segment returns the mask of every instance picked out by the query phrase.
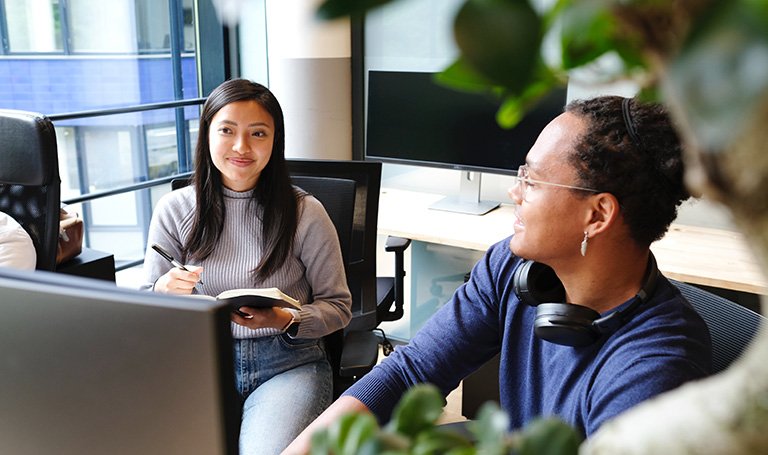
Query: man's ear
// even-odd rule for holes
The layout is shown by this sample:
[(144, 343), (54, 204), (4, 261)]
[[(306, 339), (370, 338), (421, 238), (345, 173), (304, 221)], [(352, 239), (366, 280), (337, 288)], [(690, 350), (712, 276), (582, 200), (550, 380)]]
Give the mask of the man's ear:
[(609, 193), (600, 193), (590, 198), (591, 202), (587, 216), (587, 223), (589, 226), (589, 231), (591, 235), (597, 234), (603, 232), (612, 226), (616, 221), (620, 212), (620, 206), (616, 197)]

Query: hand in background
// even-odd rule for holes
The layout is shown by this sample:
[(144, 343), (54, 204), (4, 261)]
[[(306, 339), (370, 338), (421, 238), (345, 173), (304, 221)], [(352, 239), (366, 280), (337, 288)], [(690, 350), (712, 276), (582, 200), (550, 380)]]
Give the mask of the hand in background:
[(292, 315), (287, 311), (277, 307), (265, 308), (244, 307), (239, 308), (239, 311), (248, 316), (243, 316), (234, 312), (232, 314), (232, 321), (240, 325), (253, 329), (271, 327), (271, 328), (282, 329), (291, 321)]
[(153, 290), (157, 292), (181, 295), (187, 295), (191, 294), (194, 288), (200, 280), (200, 276), (203, 271), (203, 267), (191, 266), (185, 266), (188, 271), (175, 267), (171, 269), (165, 274), (160, 277), (155, 283)]

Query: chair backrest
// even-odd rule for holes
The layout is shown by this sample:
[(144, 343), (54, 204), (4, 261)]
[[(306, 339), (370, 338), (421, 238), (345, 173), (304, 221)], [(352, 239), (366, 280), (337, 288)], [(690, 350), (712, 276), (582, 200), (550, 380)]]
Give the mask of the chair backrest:
[(13, 217), (31, 236), (37, 255), (37, 270), (55, 270), (58, 239), (60, 200), (60, 183), (56, 137), (53, 125), (49, 119), (41, 114), (23, 111), (0, 109), (0, 193), (0, 210)]
[(766, 320), (764, 316), (729, 300), (692, 285), (685, 283), (671, 280), (681, 293), (701, 316), (707, 324), (712, 342), (713, 356), (713, 373), (717, 373), (727, 368), (734, 360), (740, 356), (753, 339), (762, 323)]
[(353, 224), (347, 273), (348, 280), (353, 299), (353, 318), (346, 330), (371, 330), (377, 326), (376, 252), (378, 212), (381, 174), (381, 163), (369, 161), (319, 160), (287, 159), (289, 172), (293, 177), (310, 176), (328, 177), (354, 180), (356, 192), (353, 219)]
[(293, 184), (307, 192), (319, 200), (325, 208), (335, 227), (339, 238), (340, 246), (345, 265), (349, 262), (355, 201), (355, 181), (348, 179), (306, 176), (292, 176)]

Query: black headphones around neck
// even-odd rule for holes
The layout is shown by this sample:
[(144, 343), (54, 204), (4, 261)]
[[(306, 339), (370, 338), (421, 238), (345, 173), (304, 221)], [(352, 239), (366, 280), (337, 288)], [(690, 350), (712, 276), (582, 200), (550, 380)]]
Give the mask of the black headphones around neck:
[(648, 300), (655, 290), (659, 273), (655, 259), (651, 252), (643, 286), (627, 307), (603, 317), (596, 311), (588, 307), (571, 303), (549, 303), (565, 301), (565, 290), (557, 275), (549, 266), (533, 261), (525, 261), (518, 267), (513, 276), (514, 291), (520, 301), (536, 308), (537, 312), (534, 324), (534, 334), (544, 340), (561, 345), (581, 347), (589, 345), (605, 334), (613, 333), (626, 322), (637, 307)]

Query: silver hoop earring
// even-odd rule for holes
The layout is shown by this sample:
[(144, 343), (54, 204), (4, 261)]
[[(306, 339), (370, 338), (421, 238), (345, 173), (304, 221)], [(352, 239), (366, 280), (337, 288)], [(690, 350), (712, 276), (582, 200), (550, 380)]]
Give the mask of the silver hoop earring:
[(585, 230), (584, 235), (584, 237), (581, 243), (580, 248), (581, 255), (585, 257), (586, 253), (588, 245), (588, 241), (589, 237), (587, 232)]

